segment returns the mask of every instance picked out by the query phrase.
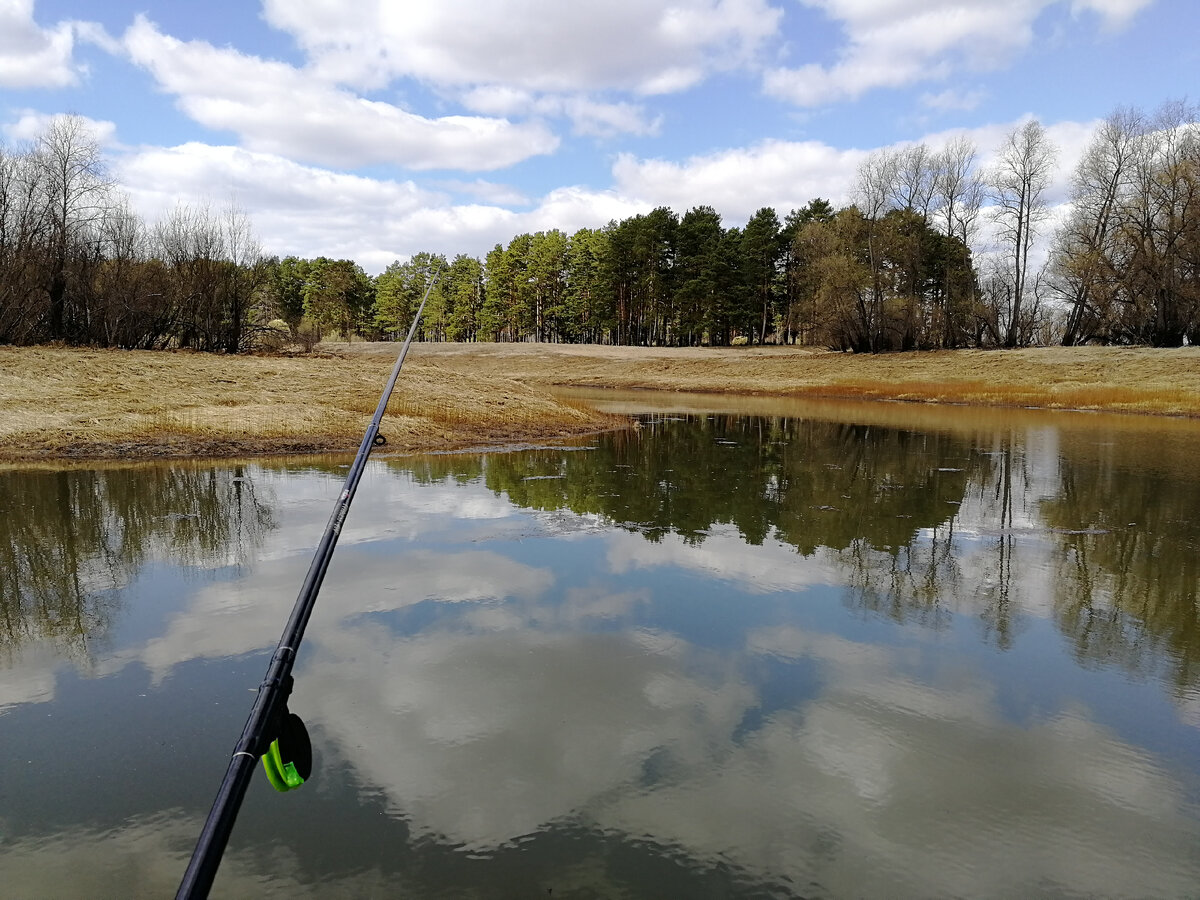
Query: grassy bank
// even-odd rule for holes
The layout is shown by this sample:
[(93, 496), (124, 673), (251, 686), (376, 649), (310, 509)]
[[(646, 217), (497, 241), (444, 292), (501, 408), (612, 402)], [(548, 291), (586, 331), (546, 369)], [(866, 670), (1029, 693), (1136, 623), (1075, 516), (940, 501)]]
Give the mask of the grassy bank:
[[(1090, 410), (1200, 417), (1200, 348), (1169, 349), (1084, 347), (988, 351), (969, 350), (865, 356), (782, 347), (750, 348), (613, 348), (582, 345), (494, 345), (432, 344), (414, 348), (415, 358), (444, 368), (512, 378), (527, 384), (603, 387), (949, 403), (987, 406)], [(349, 351), (363, 356), (378, 352), (379, 345), (363, 344)]]
[[(391, 368), (397, 347), (389, 344), (390, 354), (366, 354), (343, 358), (325, 355), (301, 357), (230, 357), (207, 354), (41, 348), (0, 348), (0, 458), (210, 456), (356, 450)], [(482, 377), (409, 359), (381, 425), (391, 450), (435, 450), (556, 439), (614, 427), (625, 420), (550, 397), (547, 393), (495, 375)]]
[[(559, 345), (432, 344), (414, 346), (383, 425), (391, 449), (418, 451), (546, 441), (618, 426), (623, 420), (550, 395), (549, 386), (603, 387), (1056, 408), (1200, 417), (1200, 349), (1087, 348), (894, 354), (870, 357), (787, 348), (636, 348)], [(398, 347), (393, 344), (334, 344), (312, 357), (249, 357), (54, 348), (0, 348), (0, 457), (133, 457), (260, 454), (354, 450), (373, 411)]]

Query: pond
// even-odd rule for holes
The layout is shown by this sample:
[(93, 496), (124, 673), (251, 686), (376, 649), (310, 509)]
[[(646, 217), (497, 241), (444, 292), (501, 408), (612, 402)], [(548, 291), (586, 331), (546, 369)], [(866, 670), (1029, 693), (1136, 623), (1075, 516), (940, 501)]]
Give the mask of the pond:
[[(348, 519), (296, 666), (291, 708), (307, 722), (316, 756), (311, 783), (285, 796), (256, 773), (214, 888), (214, 896), (345, 897), (1196, 897), (1200, 875), (1200, 426), (1187, 422), (1076, 415), (642, 396), (609, 406), (640, 411), (640, 428), (595, 437), (574, 447), (372, 460)], [(0, 471), (0, 894), (17, 897), (161, 896), (173, 894), (345, 475), (347, 458), (240, 463), (30, 467)]]

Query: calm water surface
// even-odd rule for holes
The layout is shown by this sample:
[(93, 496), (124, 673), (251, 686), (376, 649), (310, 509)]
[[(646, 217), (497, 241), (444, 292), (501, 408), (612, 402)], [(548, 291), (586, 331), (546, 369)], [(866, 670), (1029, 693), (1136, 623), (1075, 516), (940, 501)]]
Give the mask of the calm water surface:
[[(1187, 423), (892, 407), (749, 406), (701, 412), (670, 402), (633, 431), (603, 436), (580, 448), (377, 460), (369, 466), (304, 642), (291, 707), (308, 722), (317, 757), (312, 783), (285, 796), (255, 778), (215, 887), (214, 896), (349, 897), (1198, 897), (1200, 886), (1200, 429)], [(0, 896), (33, 898), (160, 896), (173, 893), (347, 469), (335, 461), (15, 470), (0, 473)]]

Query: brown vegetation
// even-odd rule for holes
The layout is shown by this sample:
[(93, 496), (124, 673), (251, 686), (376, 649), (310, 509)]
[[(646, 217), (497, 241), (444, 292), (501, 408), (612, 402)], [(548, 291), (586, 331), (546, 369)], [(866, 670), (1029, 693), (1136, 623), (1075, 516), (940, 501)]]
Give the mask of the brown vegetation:
[[(433, 450), (551, 440), (619, 426), (624, 420), (550, 393), (552, 387), (601, 387), (722, 393), (1098, 410), (1200, 417), (1200, 349), (1069, 348), (891, 354), (864, 356), (789, 348), (645, 348), (555, 344), (415, 344), (382, 426), (393, 450)], [(389, 344), (327, 345), (327, 353), (296, 357), (257, 357), (56, 348), (0, 348), (0, 457), (142, 457), (354, 450), (369, 420), (398, 347)]]
[[(1096, 347), (1038, 348), (1004, 351), (970, 350), (864, 355), (825, 352), (788, 347), (742, 348), (655, 348), (512, 344), (421, 344), (414, 349), (414, 359), (447, 368), (515, 379), (527, 384), (819, 397), (1095, 410), (1200, 417), (1200, 348), (1161, 349)], [(358, 345), (353, 352), (370, 355), (381, 345)]]
[[(388, 344), (389, 353), (340, 358), (324, 355), (291, 358), (56, 348), (0, 348), (0, 455), (8, 458), (65, 457), (137, 457), (345, 451), (355, 450), (376, 406), (398, 347)], [(410, 359), (397, 385), (381, 428), (392, 450), (434, 450), (557, 439), (613, 427), (625, 421), (495, 376), (482, 377)]]

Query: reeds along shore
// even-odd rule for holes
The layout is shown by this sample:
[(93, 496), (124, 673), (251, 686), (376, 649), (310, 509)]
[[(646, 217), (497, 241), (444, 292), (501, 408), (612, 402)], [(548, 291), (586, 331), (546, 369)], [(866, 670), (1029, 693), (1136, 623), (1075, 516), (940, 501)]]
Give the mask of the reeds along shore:
[[(1054, 348), (1008, 351), (957, 351), (863, 356), (786, 347), (673, 349), (531, 344), (423, 344), (414, 346), (383, 423), (392, 450), (435, 450), (553, 440), (621, 426), (625, 420), (552, 395), (550, 386), (584, 386), (1098, 410), (1200, 418), (1200, 349)], [(52, 347), (0, 348), (0, 455), (9, 458), (198, 456), (354, 450), (376, 403), (397, 349), (394, 344), (334, 345), (312, 356), (232, 356), (184, 352), (101, 351)]]

